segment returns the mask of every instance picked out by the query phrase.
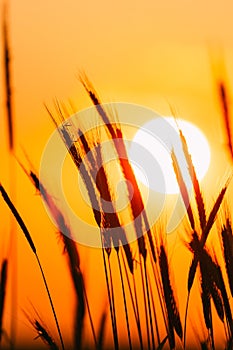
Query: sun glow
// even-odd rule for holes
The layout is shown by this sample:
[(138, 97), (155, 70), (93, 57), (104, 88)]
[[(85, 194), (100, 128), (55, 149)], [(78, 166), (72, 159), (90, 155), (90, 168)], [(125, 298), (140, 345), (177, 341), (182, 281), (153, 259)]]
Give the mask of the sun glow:
[(136, 133), (132, 141), (129, 152), (129, 156), (137, 178), (144, 185), (157, 192), (162, 193), (174, 194), (179, 192), (177, 181), (174, 172), (171, 157), (171, 150), (174, 149), (186, 183), (187, 187), (191, 188), (191, 182), (183, 152), (178, 128), (180, 128), (186, 139), (195, 169), (199, 180), (203, 179), (209, 168), (211, 156), (209, 144), (205, 136), (198, 127), (187, 121), (181, 119), (177, 120), (171, 117), (159, 117), (148, 122), (141, 127)]

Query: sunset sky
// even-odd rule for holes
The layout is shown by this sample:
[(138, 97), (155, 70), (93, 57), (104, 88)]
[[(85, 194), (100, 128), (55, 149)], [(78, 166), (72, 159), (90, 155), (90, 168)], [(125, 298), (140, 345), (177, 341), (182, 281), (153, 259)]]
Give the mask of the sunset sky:
[[(64, 101), (71, 100), (77, 111), (89, 107), (91, 103), (78, 78), (81, 71), (86, 73), (104, 102), (124, 102), (138, 104), (152, 109), (165, 116), (171, 115), (170, 104), (174, 107), (179, 117), (192, 122), (201, 129), (209, 141), (212, 157), (209, 171), (203, 181), (206, 199), (213, 201), (230, 172), (230, 164), (225, 145), (223, 126), (215, 82), (216, 75), (226, 77), (230, 95), (233, 88), (231, 77), (233, 73), (233, 31), (232, 22), (233, 4), (231, 0), (216, 1), (186, 0), (143, 1), (121, 0), (114, 2), (103, 0), (98, 1), (58, 0), (45, 1), (11, 0), (9, 4), (9, 21), (14, 112), (16, 143), (16, 154), (26, 163), (21, 146), (25, 149), (36, 170), (39, 169), (42, 153), (54, 128), (44, 107), (44, 103), (53, 108), (55, 98)], [(67, 284), (63, 283), (63, 294), (70, 290), (68, 274), (64, 266), (59, 260), (62, 248), (57, 245), (58, 238), (52, 232), (56, 230), (51, 223), (32, 186), (16, 164), (17, 174), (17, 191), (16, 202), (20, 211), (34, 234), (52, 285), (56, 286), (62, 273)], [(40, 295), (39, 287), (35, 290), (34, 283), (42, 284), (39, 276), (31, 283), (36, 265), (27, 271), (28, 261), (34, 260), (23, 238), (19, 237), (19, 248), (26, 252), (19, 263), (19, 276), (26, 280), (24, 288), (19, 288), (19, 308), (31, 310), (30, 301), (38, 310), (40, 306), (36, 296)], [(1, 79), (0, 94), (1, 117), (0, 122), (0, 153), (3, 161), (0, 167), (0, 180), (10, 189), (9, 172), (9, 156), (7, 148), (4, 90), (3, 78)], [(94, 275), (97, 267), (93, 267), (96, 251), (91, 255), (82, 247), (87, 262), (86, 271), (89, 267)], [(7, 230), (10, 220), (4, 204), (0, 201), (0, 208), (7, 219), (0, 226), (1, 236)], [(53, 245), (54, 259), (51, 259), (51, 252), (46, 250), (40, 240), (47, 230), (51, 230), (48, 236), (47, 246)], [(19, 310), (19, 323), (25, 333), (28, 328), (23, 313)], [(7, 243), (0, 244), (0, 254), (7, 255)], [(95, 312), (98, 316), (105, 299), (103, 295)], [(183, 282), (187, 275), (188, 263), (183, 273), (177, 276)], [(66, 311), (61, 323), (65, 326), (69, 319)], [(60, 294), (54, 286), (55, 300), (59, 301)], [(58, 305), (58, 313), (63, 314), (64, 305)], [(67, 300), (63, 303), (71, 310), (72, 304)], [(38, 223), (43, 222), (42, 232), (38, 232)], [(46, 295), (42, 294), (43, 304), (47, 303)], [(176, 256), (177, 264), (181, 263), (181, 258)], [(48, 315), (48, 323), (52, 324), (53, 320)], [(56, 275), (52, 272), (58, 268), (60, 272)], [(0, 57), (4, 55), (0, 46)], [(3, 72), (3, 65), (1, 65), (1, 77)], [(41, 311), (46, 314), (46, 307)]]
[(37, 146), (41, 152), (52, 129), (43, 102), (51, 106), (55, 98), (66, 100), (71, 99), (78, 110), (89, 106), (90, 102), (77, 78), (81, 70), (86, 72), (105, 102), (115, 101), (135, 103), (151, 108), (162, 114), (170, 114), (168, 102), (176, 108), (180, 117), (195, 122), (206, 134), (215, 149), (215, 154), (221, 158), (224, 145), (220, 128), (221, 124), (218, 117), (220, 110), (216, 101), (216, 92), (213, 80), (212, 62), (225, 61), (230, 88), (231, 84), (230, 78), (232, 71), (232, 39), (231, 17), (232, 5), (230, 1), (204, 1), (165, 1), (161, 2), (147, 1), (143, 2), (133, 1), (110, 3), (106, 1), (95, 2), (55, 1), (35, 3), (11, 0), (9, 10), (12, 56), (13, 90), (14, 94), (16, 130), (18, 144), (24, 143), (25, 147), (30, 146), (36, 132), (40, 135)]

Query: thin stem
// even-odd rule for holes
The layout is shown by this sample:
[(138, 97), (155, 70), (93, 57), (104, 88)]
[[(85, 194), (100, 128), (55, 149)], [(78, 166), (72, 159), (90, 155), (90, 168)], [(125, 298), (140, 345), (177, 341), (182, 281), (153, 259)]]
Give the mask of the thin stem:
[(97, 350), (98, 346), (95, 332), (94, 325), (92, 317), (89, 303), (86, 291), (86, 289), (84, 286), (84, 295), (87, 307), (90, 323), (93, 336), (95, 345)]
[(8, 206), (14, 216), (22, 231), (32, 251), (36, 257), (43, 279), (47, 292), (52, 309), (57, 328), (59, 335), (62, 347), (63, 350), (64, 350), (64, 345), (61, 333), (56, 314), (52, 300), (46, 280), (41, 264), (39, 258), (37, 254), (36, 248), (29, 231), (28, 230), (23, 220), (18, 211), (9, 197), (3, 186), (2, 186), (0, 182), (0, 193), (1, 193), (4, 200)]
[(132, 350), (132, 344), (130, 330), (128, 315), (127, 305), (125, 291), (123, 277), (121, 265), (119, 257), (119, 251), (117, 251), (118, 264), (119, 268), (121, 281), (123, 297), (125, 313), (127, 328), (128, 338), (129, 344), (129, 348)]
[(124, 267), (125, 273), (125, 274), (127, 281), (128, 286), (131, 300), (132, 302), (132, 306), (133, 308), (136, 321), (137, 321), (138, 315), (136, 308), (135, 303), (133, 296), (131, 287), (130, 283), (127, 269), (124, 255), (122, 254), (121, 254)]
[[(104, 251), (104, 249), (102, 246), (102, 251), (104, 266), (105, 276), (107, 288), (108, 297), (109, 301), (110, 311), (112, 327), (114, 343), (115, 350), (118, 350), (119, 348), (117, 331), (115, 321), (113, 314), (113, 310), (112, 305), (111, 295), (109, 283), (109, 279), (107, 269), (106, 259)], [(103, 241), (102, 244), (103, 246)]]
[[(12, 313), (10, 329), (11, 345), (11, 349), (14, 349), (17, 335), (17, 326), (16, 322), (18, 313), (18, 262), (17, 264), (18, 256), (18, 247), (17, 230), (16, 223), (14, 219), (11, 214), (10, 221), (10, 228), (9, 249), (9, 253), (14, 257), (11, 260), (11, 281), (13, 288), (11, 288), (11, 315)], [(10, 193), (12, 198), (16, 201), (16, 196), (17, 180), (15, 164), (12, 157), (10, 157), (9, 161), (9, 165), (10, 175), (9, 173), (10, 181)]]
[(135, 301), (137, 313), (137, 322), (139, 337), (140, 342), (141, 350), (143, 350), (143, 341), (142, 336), (141, 325), (139, 311), (138, 302), (137, 291), (136, 286), (135, 277), (133, 274), (134, 295), (135, 293)]
[(56, 324), (57, 329), (59, 334), (60, 341), (62, 346), (62, 349), (65, 350), (64, 344), (60, 328), (57, 317), (53, 303), (52, 299), (48, 286), (43, 269), (38, 256), (36, 252), (35, 255), (41, 272), (44, 284), (49, 298), (50, 303), (54, 317)]
[(110, 256), (108, 256), (108, 264), (109, 272), (110, 282), (111, 294), (112, 306), (114, 322), (115, 326), (116, 332), (117, 335), (117, 330), (116, 315), (115, 302), (114, 291), (112, 275), (112, 271), (110, 261)]
[(148, 308), (149, 318), (151, 333), (152, 345), (152, 349), (155, 350), (155, 344), (154, 335), (153, 326), (151, 310), (150, 300), (150, 296), (148, 283), (147, 272), (146, 265), (146, 261), (144, 258), (144, 270), (145, 276), (146, 288), (147, 298)]
[(150, 335), (148, 321), (148, 316), (147, 307), (146, 296), (145, 285), (143, 273), (142, 262), (143, 257), (142, 259), (141, 253), (139, 256), (140, 258), (140, 268), (142, 284), (143, 292), (144, 305), (146, 321), (147, 341), (148, 339), (148, 350), (152, 349), (151, 348), (150, 341)]
[(124, 255), (122, 253), (122, 258), (123, 262), (128, 285), (130, 295), (134, 312), (134, 314), (137, 326), (141, 350), (143, 350), (143, 344), (142, 339), (141, 326), (140, 322), (138, 304), (137, 299), (136, 286), (134, 273), (132, 274), (134, 289), (134, 297), (133, 294), (130, 283), (127, 269)]
[(212, 350), (215, 350), (214, 334), (213, 325), (213, 321), (211, 307), (210, 310), (210, 315), (211, 323), (210, 334), (212, 346)]
[[(159, 332), (158, 323), (155, 307), (154, 297), (153, 299), (152, 297), (151, 302), (152, 300), (152, 305), (154, 317), (155, 322), (156, 332), (158, 343), (158, 348), (161, 344)], [(151, 296), (152, 294), (152, 287), (150, 277), (149, 279), (149, 285)]]
[[(156, 285), (156, 286), (158, 293), (159, 300), (161, 308), (164, 321), (165, 327), (168, 333), (168, 329), (166, 313), (163, 300), (162, 297), (162, 286), (160, 277), (158, 269), (156, 265), (152, 263), (152, 267), (154, 278)], [(158, 280), (157, 278), (158, 276)]]
[(186, 302), (186, 309), (185, 313), (184, 328), (184, 350), (186, 349), (186, 339), (187, 323), (188, 308), (189, 304), (190, 292), (189, 290)]

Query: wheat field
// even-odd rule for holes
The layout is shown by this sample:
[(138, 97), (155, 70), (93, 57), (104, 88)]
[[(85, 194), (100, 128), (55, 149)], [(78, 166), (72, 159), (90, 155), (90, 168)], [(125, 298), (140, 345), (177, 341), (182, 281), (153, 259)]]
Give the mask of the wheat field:
[[(211, 70), (221, 133), (224, 139), (223, 151), (226, 167), (222, 169), (210, 191), (207, 185), (199, 179), (186, 138), (177, 118), (177, 112), (172, 103), (166, 105), (177, 124), (177, 132), (191, 187), (187, 186), (183, 166), (180, 162), (175, 148), (171, 148), (169, 155), (172, 166), (172, 171), (178, 185), (180, 202), (183, 212), (172, 234), (168, 234), (166, 228), (172, 210), (164, 199), (163, 214), (152, 221), (149, 212), (156, 212), (161, 204), (161, 196), (154, 197), (148, 209), (146, 192), (135, 174), (128, 152), (128, 141), (130, 130), (122, 120), (119, 112), (123, 104), (107, 103), (102, 99), (85, 70), (79, 69), (76, 80), (84, 100), (88, 98), (89, 107), (84, 110), (77, 108), (75, 99), (50, 97), (49, 103), (41, 101), (41, 107), (46, 125), (46, 132), (39, 118), (29, 117), (30, 137), (26, 147), (17, 130), (23, 130), (17, 107), (17, 80), (14, 75), (14, 41), (11, 30), (10, 10), (13, 6), (6, 3), (2, 6), (1, 25), (2, 93), (3, 97), (1, 120), (4, 130), (1, 144), (0, 199), (0, 348), (5, 349), (158, 349), (233, 349), (233, 246), (231, 189), (233, 150), (230, 87), (226, 69)], [(38, 151), (36, 144), (41, 142), (43, 150)], [(62, 182), (61, 189), (59, 193), (56, 181)], [(133, 100), (134, 108), (140, 109)], [(217, 162), (212, 169), (220, 167)], [(66, 197), (61, 198), (60, 193), (65, 193)], [(80, 220), (71, 219), (76, 215)], [(69, 212), (76, 213), (71, 218)]]

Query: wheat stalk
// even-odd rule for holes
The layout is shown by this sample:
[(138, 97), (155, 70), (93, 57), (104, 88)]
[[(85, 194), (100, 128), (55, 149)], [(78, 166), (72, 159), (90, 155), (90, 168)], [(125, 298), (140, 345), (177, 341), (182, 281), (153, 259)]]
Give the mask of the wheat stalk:
[(185, 138), (181, 130), (182, 129), (179, 129), (179, 133), (182, 145), (184, 155), (187, 163), (190, 176), (193, 186), (195, 194), (195, 197), (197, 205), (199, 217), (200, 224), (202, 231), (204, 231), (206, 224), (206, 215), (204, 202), (201, 191), (200, 186), (192, 160), (191, 154), (189, 152), (187, 143)]
[(232, 135), (231, 124), (230, 117), (229, 98), (227, 88), (225, 83), (223, 82), (225, 81), (220, 80), (217, 85), (218, 89), (219, 98), (222, 111), (222, 114), (224, 122), (226, 132), (227, 144), (230, 155), (233, 160), (233, 154)]
[(233, 263), (233, 237), (230, 219), (228, 218), (227, 217), (225, 225), (223, 225), (221, 232), (222, 244), (224, 257), (228, 280), (231, 292), (232, 297), (233, 295), (233, 273), (232, 269)]
[(179, 186), (180, 191), (187, 213), (189, 219), (190, 225), (193, 230), (195, 230), (195, 225), (194, 218), (190, 202), (188, 191), (184, 180), (183, 177), (178, 161), (174, 150), (172, 148), (171, 153), (171, 155), (173, 166), (174, 171), (176, 176), (177, 182)]
[(39, 257), (37, 253), (36, 248), (29, 232), (23, 220), (15, 207), (11, 201), (7, 193), (1, 183), (0, 186), (0, 191), (2, 195), (4, 200), (8, 206), (15, 218), (23, 232), (26, 239), (31, 249), (35, 256), (41, 272), (43, 280), (47, 293), (50, 303), (55, 321), (57, 329), (60, 339), (62, 347), (63, 350), (65, 349), (61, 332), (57, 317), (53, 303), (51, 296), (45, 276)]
[(59, 349), (57, 345), (49, 333), (41, 323), (41, 322), (35, 319), (34, 321), (31, 321), (32, 324), (38, 334), (38, 335), (35, 339), (39, 338), (52, 350), (57, 350)]
[(163, 293), (167, 312), (168, 320), (168, 324), (169, 332), (168, 336), (171, 349), (175, 348), (174, 328), (179, 337), (182, 339), (183, 333), (180, 317), (177, 305), (175, 299), (169, 275), (169, 268), (168, 264), (167, 255), (163, 243), (160, 247), (159, 263), (163, 287)]
[(5, 305), (6, 297), (7, 278), (8, 268), (8, 260), (6, 259), (4, 259), (2, 263), (1, 270), (0, 289), (0, 344), (1, 342), (3, 331), (3, 318)]

